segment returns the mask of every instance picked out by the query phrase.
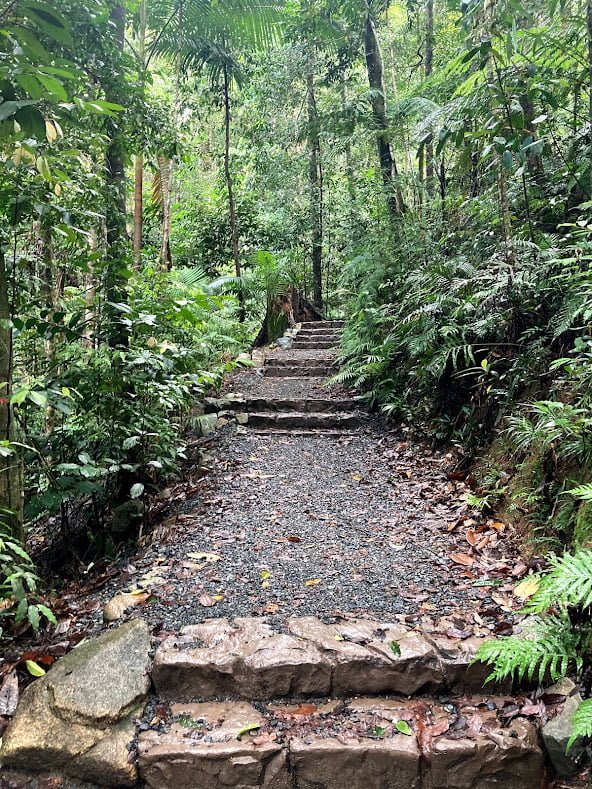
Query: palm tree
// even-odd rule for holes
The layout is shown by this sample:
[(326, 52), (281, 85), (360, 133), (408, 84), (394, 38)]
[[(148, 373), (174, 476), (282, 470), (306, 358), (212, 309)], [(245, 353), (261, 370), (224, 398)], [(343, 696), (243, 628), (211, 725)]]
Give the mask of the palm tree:
[(148, 25), (154, 32), (154, 38), (148, 49), (148, 64), (156, 52), (175, 60), (179, 71), (205, 72), (212, 87), (220, 89), (223, 97), (225, 134), (224, 159), (224, 171), (228, 202), (232, 254), (236, 276), (241, 277), (239, 232), (230, 157), (231, 117), (231, 92), (234, 85), (240, 85), (242, 73), (237, 55), (240, 51), (261, 49), (276, 40), (279, 34), (280, 4), (260, 5), (249, 0), (221, 0), (217, 3), (206, 0), (154, 0), (149, 9)]

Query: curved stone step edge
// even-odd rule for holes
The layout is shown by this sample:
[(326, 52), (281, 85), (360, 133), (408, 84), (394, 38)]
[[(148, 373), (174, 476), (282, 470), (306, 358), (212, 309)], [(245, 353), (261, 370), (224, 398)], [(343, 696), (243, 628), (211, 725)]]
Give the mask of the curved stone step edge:
[(360, 410), (361, 403), (353, 398), (346, 399), (314, 398), (305, 399), (301, 398), (294, 399), (282, 398), (247, 398), (243, 410), (250, 412), (289, 412), (312, 413), (349, 413)]
[[(442, 731), (430, 741), (426, 732), (432, 724), (452, 725), (455, 713), (427, 699), (421, 702), (364, 697), (343, 703), (329, 701), (306, 714), (296, 712), (303, 707), (279, 704), (258, 706), (235, 701), (172, 705), (170, 718), (165, 722), (166, 731), (150, 730), (140, 734), (138, 745), (139, 773), (151, 789), (195, 789), (217, 789), (221, 786), (257, 789), (345, 789), (470, 789), (502, 785), (506, 789), (539, 789), (545, 777), (544, 758), (534, 725), (522, 718), (514, 719), (506, 729), (501, 727), (493, 710), (481, 712), (483, 697), (459, 702), (458, 713), (467, 719), (478, 713), (487, 725), (486, 730), (466, 734)], [(399, 732), (395, 726), (403, 720), (410, 726), (408, 735)]]
[(483, 639), (473, 638), (461, 640), (410, 629), (398, 623), (382, 624), (373, 620), (348, 620), (328, 626), (313, 616), (287, 619), (286, 633), (275, 630), (262, 618), (213, 619), (183, 628), (179, 635), (167, 638), (157, 650), (153, 668), (153, 681), (157, 694), (163, 698), (214, 698), (218, 696), (230, 696), (251, 701), (282, 697), (329, 696), (345, 697), (355, 694), (401, 693), (409, 696), (426, 691), (468, 692), (481, 690), (489, 671), (482, 663), (472, 664), (473, 655)]

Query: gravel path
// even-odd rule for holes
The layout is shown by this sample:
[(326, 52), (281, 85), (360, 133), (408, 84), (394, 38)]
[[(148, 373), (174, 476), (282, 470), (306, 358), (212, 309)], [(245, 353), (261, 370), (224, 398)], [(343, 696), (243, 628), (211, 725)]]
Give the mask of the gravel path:
[[(172, 630), (206, 616), (315, 615), (325, 618), (341, 612), (369, 613), (381, 617), (415, 611), (420, 601), (427, 599), (444, 614), (467, 602), (467, 591), (451, 587), (448, 568), (443, 562), (449, 544), (446, 529), (460, 503), (453, 495), (444, 500), (447, 484), (443, 471), (448, 461), (440, 455), (428, 456), (398, 438), (367, 432), (341, 438), (308, 436), (299, 437), (239, 434), (231, 427), (220, 442), (216, 476), (195, 512), (188, 512), (173, 545), (153, 547), (146, 555), (147, 564), (160, 563), (159, 573), (166, 581), (155, 591), (159, 601), (145, 608), (142, 614)], [(215, 553), (212, 562), (199, 555)]]
[[(141, 589), (150, 593), (150, 600), (128, 610), (125, 617), (142, 616), (155, 628), (169, 632), (209, 617), (265, 616), (279, 624), (289, 615), (315, 615), (326, 621), (345, 613), (383, 619), (456, 618), (452, 628), (464, 634), (506, 631), (518, 601), (511, 599), (514, 581), (528, 569), (520, 560), (511, 527), (483, 518), (474, 521), (465, 499), (467, 487), (457, 474), (449, 475), (454, 457), (433, 450), (377, 419), (351, 433), (262, 434), (230, 423), (216, 432), (205, 463), (211, 471), (188, 487), (187, 499), (155, 532), (150, 543), (97, 583), (90, 583), (86, 594), (65, 590), (62, 599), (74, 625), (86, 631), (100, 629), (102, 606), (117, 593)], [(229, 377), (226, 387), (247, 395), (270, 398), (337, 397), (352, 395), (342, 387), (327, 388), (320, 379), (268, 379), (249, 369)]]
[(264, 378), (260, 372), (254, 371), (244, 372), (229, 377), (226, 388), (234, 389), (250, 397), (286, 398), (295, 399), (306, 397), (314, 398), (345, 397), (349, 394), (345, 387), (338, 385), (329, 386), (320, 378)]

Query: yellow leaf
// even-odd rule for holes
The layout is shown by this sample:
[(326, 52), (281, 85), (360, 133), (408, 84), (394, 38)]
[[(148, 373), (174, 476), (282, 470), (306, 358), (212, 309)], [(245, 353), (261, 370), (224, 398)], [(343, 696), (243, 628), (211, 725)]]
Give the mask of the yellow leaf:
[(529, 576), (521, 581), (513, 590), (513, 594), (517, 597), (523, 599), (527, 599), (533, 596), (538, 590), (540, 582), (538, 578), (534, 576)]
[(38, 664), (32, 660), (26, 660), (25, 663), (27, 669), (30, 674), (35, 677), (41, 677), (45, 675), (46, 671)]
[(260, 572), (260, 576), (262, 580), (266, 580), (269, 579), (271, 574), (270, 573), (268, 570), (263, 570)]
[(219, 555), (214, 553), (200, 552), (202, 553), (194, 552), (188, 552), (187, 555), (188, 558), (209, 562), (216, 562), (221, 560), (223, 558)]
[(305, 582), (305, 586), (313, 586), (317, 585), (321, 582), (321, 578), (315, 578), (311, 579), (307, 579)]
[(58, 137), (58, 133), (56, 128), (52, 121), (47, 120), (45, 121), (46, 135), (47, 141), (51, 143), (55, 141)]

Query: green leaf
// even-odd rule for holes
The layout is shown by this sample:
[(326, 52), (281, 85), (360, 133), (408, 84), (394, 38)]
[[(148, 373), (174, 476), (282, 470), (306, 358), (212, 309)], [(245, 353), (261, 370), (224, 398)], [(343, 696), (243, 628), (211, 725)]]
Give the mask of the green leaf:
[(145, 487), (143, 483), (135, 483), (130, 490), (130, 495), (132, 499), (139, 498), (143, 494)]
[(21, 86), (32, 99), (38, 100), (44, 97), (44, 92), (42, 84), (31, 74), (25, 73), (16, 75), (15, 78), (16, 82)]
[(65, 18), (51, 6), (49, 4), (40, 2), (33, 2), (30, 0), (23, 4), (23, 9), (38, 26), (44, 32), (53, 39), (64, 44), (68, 44), (72, 43), (72, 38)]
[(19, 109), (15, 115), (15, 119), (25, 134), (38, 140), (44, 140), (46, 136), (46, 131), (45, 120), (41, 112), (35, 106), (28, 106)]
[(37, 78), (42, 83), (49, 95), (60, 101), (64, 102), (68, 101), (68, 94), (60, 80), (54, 77), (45, 75), (40, 73)]
[(261, 728), (261, 723), (249, 723), (244, 726), (238, 731), (237, 736), (237, 740), (239, 740), (246, 734), (250, 732), (255, 731)]
[(44, 669), (33, 660), (26, 660), (25, 665), (28, 671), (32, 676), (37, 677), (43, 677), (46, 673), (45, 669)]
[(406, 721), (398, 721), (395, 725), (396, 730), (401, 733), (407, 736), (413, 736), (413, 731), (410, 726)]
[(52, 610), (46, 606), (42, 604), (38, 604), (37, 607), (39, 609), (40, 613), (44, 615), (49, 622), (57, 626), (57, 620)]
[(47, 160), (45, 156), (38, 156), (36, 162), (37, 170), (43, 177), (47, 181), (51, 181), (52, 179), (51, 169)]
[(40, 620), (39, 611), (36, 605), (28, 605), (28, 619), (35, 633), (38, 633), (40, 626)]
[(398, 642), (393, 640), (394, 641), (390, 641), (389, 645), (391, 650), (396, 657), (397, 655), (397, 657), (401, 655), (401, 648)]
[(15, 392), (11, 397), (11, 403), (14, 405), (19, 405), (23, 403), (30, 391), (28, 388), (23, 388)]
[(42, 391), (32, 390), (28, 393), (28, 399), (40, 407), (45, 408), (48, 403), (48, 398), (46, 393)]

